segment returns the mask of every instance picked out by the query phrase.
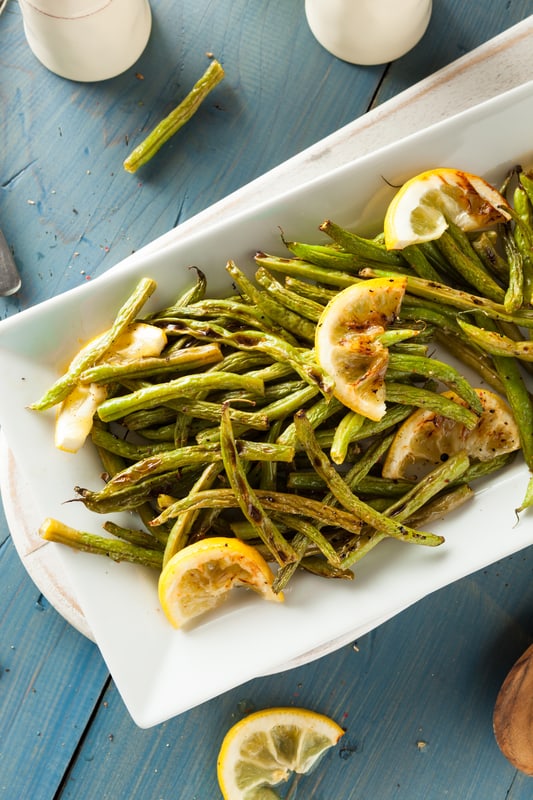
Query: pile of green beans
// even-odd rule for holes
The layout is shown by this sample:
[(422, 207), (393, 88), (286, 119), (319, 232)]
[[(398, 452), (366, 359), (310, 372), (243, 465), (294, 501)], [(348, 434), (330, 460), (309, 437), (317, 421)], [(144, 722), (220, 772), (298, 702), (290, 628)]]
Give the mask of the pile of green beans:
[[(146, 278), (122, 307), (111, 330), (100, 336), (33, 408), (42, 409), (61, 401), (78, 381), (104, 383), (109, 391), (94, 420), (92, 439), (103, 464), (104, 486), (74, 488), (87, 508), (99, 514), (136, 510), (143, 529), (126, 529), (108, 521), (104, 526), (113, 540), (47, 523), (42, 536), (75, 547), (161, 568), (184, 546), (208, 535), (236, 536), (254, 544), (268, 560), (277, 564), (275, 587), (279, 592), (299, 568), (329, 578), (353, 579), (353, 567), (384, 538), (430, 547), (442, 544), (443, 537), (421, 529), (473, 497), (472, 483), (508, 465), (513, 453), (476, 463), (462, 452), (447, 459), (417, 483), (382, 478), (380, 468), (398, 427), (418, 407), (430, 409), (471, 429), (481, 413), (478, 396), (458, 370), (433, 356), (435, 344), (475, 371), (480, 378), (507, 399), (519, 427), (522, 453), (529, 470), (533, 472), (533, 402), (528, 383), (533, 361), (533, 179), (516, 167), (501, 189), (512, 196), (512, 221), (493, 230), (468, 236), (451, 224), (439, 240), (393, 252), (385, 250), (382, 236), (363, 238), (328, 220), (319, 227), (328, 240), (317, 245), (283, 240), (289, 254), (282, 257), (259, 252), (255, 257), (255, 281), (231, 261), (226, 268), (236, 293), (227, 298), (209, 298), (205, 275), (195, 267), (196, 281), (171, 306), (141, 319), (164, 330), (168, 343), (160, 357), (123, 368), (105, 360), (106, 349), (136, 318), (155, 285)], [(316, 323), (329, 300), (341, 289), (370, 277), (407, 275), (407, 288), (398, 320), (386, 335), (390, 355), (386, 380), (387, 414), (377, 423), (344, 407), (333, 395), (333, 382), (317, 362), (313, 348)], [(443, 388), (451, 389), (467, 403), (462, 406), (441, 395)], [(533, 503), (532, 480), (518, 511)]]

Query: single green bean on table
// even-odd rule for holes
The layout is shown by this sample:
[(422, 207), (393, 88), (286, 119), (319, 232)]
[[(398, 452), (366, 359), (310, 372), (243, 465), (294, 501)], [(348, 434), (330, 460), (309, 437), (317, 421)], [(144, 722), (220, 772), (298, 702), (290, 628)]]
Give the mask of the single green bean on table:
[(140, 167), (147, 163), (172, 136), (192, 118), (208, 95), (224, 77), (224, 70), (218, 61), (214, 59), (180, 104), (164, 118), (128, 156), (125, 160), (123, 165), (125, 170), (134, 174)]
[[(318, 228), (330, 241), (309, 244), (280, 238), (289, 255), (256, 253), (252, 271), (231, 261), (225, 266), (234, 294), (223, 298), (209, 297), (205, 274), (195, 267), (194, 283), (161, 311), (142, 316), (142, 307), (156, 285), (145, 278), (127, 299), (112, 326), (78, 354), (68, 370), (32, 408), (40, 410), (61, 402), (79, 381), (107, 384), (110, 392), (98, 409), (91, 436), (104, 467), (105, 483), (97, 487), (73, 487), (87, 509), (101, 515), (137, 510), (142, 530), (125, 529), (108, 520), (104, 525), (113, 542), (48, 521), (42, 535), (69, 545), (162, 569), (176, 552), (202, 536), (240, 534), (278, 567), (275, 589), (280, 591), (300, 569), (329, 578), (352, 578), (352, 568), (383, 539), (392, 537), (408, 545), (440, 546), (444, 538), (417, 526), (444, 515), (473, 497), (472, 483), (508, 466), (509, 453), (481, 463), (459, 453), (437, 467), (415, 487), (410, 481), (383, 479), (380, 468), (399, 427), (419, 406), (472, 430), (483, 408), (474, 387), (483, 380), (505, 396), (520, 428), (523, 458), (533, 473), (533, 405), (524, 370), (533, 360), (531, 333), (533, 325), (524, 242), (533, 241), (533, 179), (523, 173), (519, 203), (520, 220), (479, 235), (466, 235), (452, 226), (439, 241), (410, 246), (402, 252), (387, 252), (380, 237), (364, 238), (327, 219)], [(397, 321), (380, 336), (390, 355), (385, 380), (387, 411), (380, 421), (371, 421), (346, 408), (334, 395), (334, 381), (319, 365), (313, 349), (315, 327), (328, 302), (343, 289), (375, 276), (407, 275), (407, 288)], [(119, 334), (138, 318), (164, 330), (168, 343), (160, 356), (125, 365), (106, 364), (105, 354)], [(471, 380), (434, 351), (436, 343), (473, 371)], [(521, 511), (533, 503), (533, 480), (523, 500), (515, 504)], [(441, 393), (451, 388), (461, 403)]]

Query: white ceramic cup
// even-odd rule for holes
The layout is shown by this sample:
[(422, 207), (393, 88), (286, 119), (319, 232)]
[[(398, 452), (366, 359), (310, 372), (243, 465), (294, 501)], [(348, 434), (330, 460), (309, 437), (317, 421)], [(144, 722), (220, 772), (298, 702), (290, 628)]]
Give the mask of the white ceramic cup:
[(133, 65), (145, 48), (150, 34), (152, 21), (149, 0), (19, 0), (27, 42), (35, 55), (45, 67), (62, 77), (75, 81), (92, 82), (111, 78), (123, 72)]
[(337, 57), (348, 62), (361, 65), (381, 64), (397, 59), (414, 47), (426, 31), (431, 16), (432, 0), (305, 0), (305, 10), (309, 26), (313, 34), (322, 46)]

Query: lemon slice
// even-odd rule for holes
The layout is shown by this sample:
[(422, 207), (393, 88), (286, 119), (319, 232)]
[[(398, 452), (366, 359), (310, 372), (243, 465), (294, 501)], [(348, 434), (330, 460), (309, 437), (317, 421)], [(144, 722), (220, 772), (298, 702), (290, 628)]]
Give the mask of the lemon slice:
[(315, 340), (316, 356), (321, 367), (335, 381), (333, 395), (348, 408), (372, 420), (380, 420), (386, 411), (384, 378), (388, 363), (388, 351), (378, 338), (397, 317), (406, 288), (406, 277), (378, 278), (362, 281), (343, 290), (332, 299), (324, 310), (317, 324)]
[[(500, 455), (518, 450), (520, 446), (519, 430), (513, 415), (506, 402), (498, 395), (485, 389), (475, 389), (480, 399), (483, 410), (475, 427), (469, 431), (462, 425), (427, 409), (419, 409), (412, 413), (399, 428), (389, 450), (382, 469), (383, 476), (389, 478), (419, 478), (452, 455), (464, 450), (475, 461), (486, 461)], [(442, 394), (463, 406), (467, 404), (453, 392), (449, 391)]]
[(423, 172), (404, 183), (392, 200), (386, 212), (384, 223), (385, 246), (389, 249), (402, 249), (407, 246), (439, 238), (446, 229), (449, 219), (464, 231), (476, 231), (510, 219), (510, 215), (506, 209), (509, 205), (503, 196), (481, 177), (455, 169), (440, 168)]
[(213, 537), (198, 541), (180, 550), (170, 559), (161, 572), (158, 587), (160, 604), (166, 616), (174, 627), (180, 628), (195, 618), (217, 607), (226, 599), (233, 588), (238, 586), (249, 587), (269, 601), (281, 602), (284, 598), (282, 593), (275, 593), (272, 587), (274, 576), (268, 564), (255, 548), (236, 538)]
[(287, 780), (293, 772), (302, 774), (309, 772), (326, 750), (335, 745), (344, 734), (343, 728), (327, 716), (302, 708), (283, 707), (262, 710), (249, 715), (230, 728), (222, 743), (217, 762), (218, 780), (224, 800), (265, 800), (279, 796), (269, 788)]

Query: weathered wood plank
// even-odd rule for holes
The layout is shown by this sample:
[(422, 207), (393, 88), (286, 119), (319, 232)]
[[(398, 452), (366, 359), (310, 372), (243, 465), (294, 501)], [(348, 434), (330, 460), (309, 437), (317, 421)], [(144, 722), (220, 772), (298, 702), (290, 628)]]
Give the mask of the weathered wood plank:
[(435, 72), (453, 61), (470, 52), (502, 31), (516, 24), (533, 13), (533, 3), (529, 0), (518, 0), (508, 3), (465, 3), (454, 0), (442, 0), (433, 3), (432, 15), (427, 31), (418, 46), (389, 67), (375, 99), (376, 105), (394, 96), (408, 85), (412, 85), (427, 75)]
[(0, 548), (0, 570), (2, 584), (0, 602), (0, 797), (9, 800), (28, 797), (43, 798), (53, 797), (108, 679), (108, 673), (97, 648), (65, 622), (41, 595), (24, 570), (11, 540), (7, 538)]
[[(0, 154), (0, 217), (7, 241), (14, 248), (24, 287), (16, 297), (0, 301), (0, 315), (5, 316), (100, 274), (146, 243), (367, 110), (383, 68), (355, 71), (314, 44), (300, 7), (277, 0), (266, 7), (240, 0), (231, 4), (204, 2), (178, 5), (171, 0), (154, 1), (154, 27), (150, 43), (135, 68), (110, 81), (85, 85), (68, 82), (46, 72), (28, 52), (16, 4), (1, 18), (4, 139)], [(155, 160), (134, 176), (125, 172), (121, 165), (130, 148), (184, 96), (207, 66), (206, 51), (212, 51), (222, 62), (228, 75), (195, 116)]]

